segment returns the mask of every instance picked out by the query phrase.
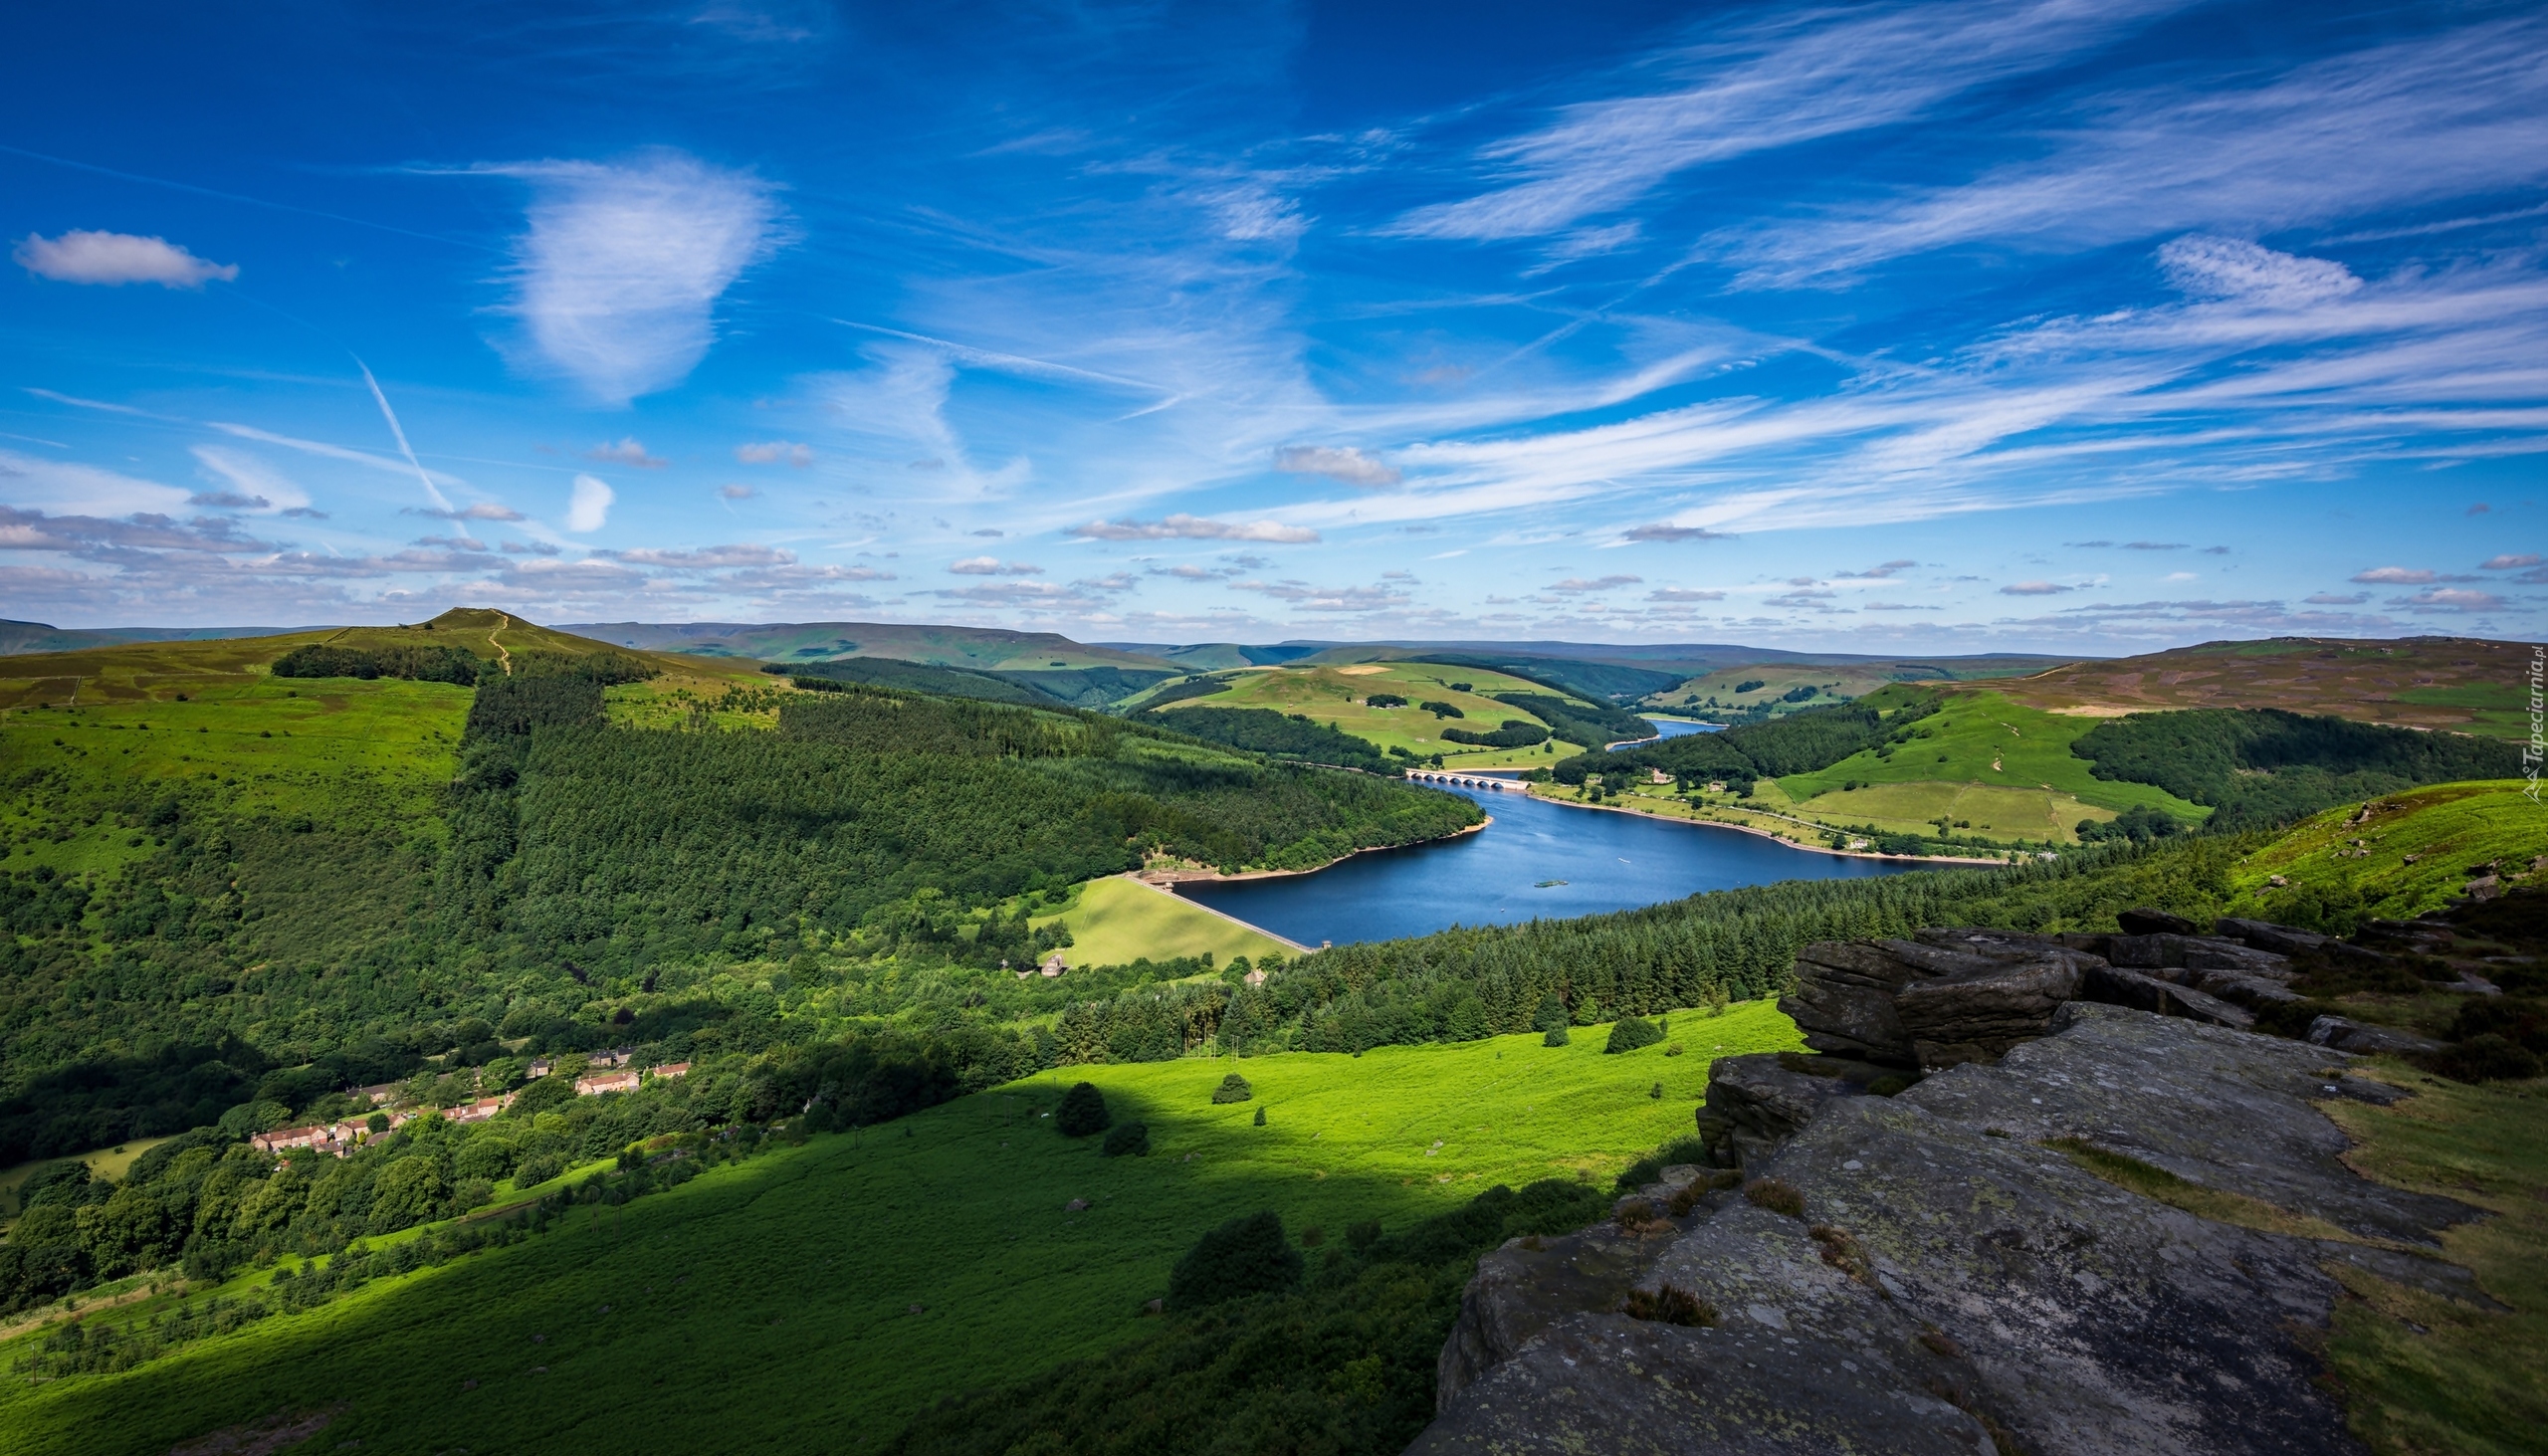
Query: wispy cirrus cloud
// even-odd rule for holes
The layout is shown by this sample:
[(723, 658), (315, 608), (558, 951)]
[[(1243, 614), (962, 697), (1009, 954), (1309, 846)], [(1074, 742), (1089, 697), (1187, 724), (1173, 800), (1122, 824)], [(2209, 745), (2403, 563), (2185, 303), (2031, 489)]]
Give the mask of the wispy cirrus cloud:
[[(1965, 183), (1894, 189), (1879, 201), (1828, 205), (1805, 218), (1739, 223), (1710, 235), (1701, 251), (1731, 262), (1749, 287), (1831, 285), (1884, 261), (1969, 243), (2074, 250), (2179, 230), (2277, 230), (2418, 203), (2534, 184), (2548, 174), (2548, 74), (2536, 65), (2548, 26), (2534, 16), (2471, 24), (2348, 52), (2240, 84), (2220, 79), (2084, 98), (2040, 118), (2056, 143), (2040, 158), (2007, 162)], [(2226, 281), (2240, 269), (2231, 245), (2209, 259), (2188, 255), (2185, 269)]]
[(1578, 220), (1636, 202), (1677, 172), (1758, 152), (1902, 122), (1969, 89), (2061, 63), (2175, 6), (2159, 0), (2101, 6), (2070, 0), (2023, 0), (1938, 8), (1914, 6), (1873, 7), (1853, 12), (1806, 7), (1727, 32), (1711, 21), (1709, 39), (1647, 62), (1679, 83), (1671, 88), (1566, 105), (1552, 125), (1484, 147), (1479, 160), (1506, 184), (1472, 197), (1420, 207), (1400, 216), (1384, 230), (1400, 237), (1479, 240), (1540, 236), (1570, 229)]

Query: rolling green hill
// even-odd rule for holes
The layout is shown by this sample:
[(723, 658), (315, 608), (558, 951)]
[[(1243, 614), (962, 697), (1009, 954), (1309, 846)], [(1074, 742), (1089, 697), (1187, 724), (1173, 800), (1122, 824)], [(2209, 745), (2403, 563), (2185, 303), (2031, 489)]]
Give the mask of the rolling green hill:
[(2506, 738), (2526, 737), (2529, 644), (2466, 638), (2426, 637), (2385, 640), (2294, 638), (2210, 643), (2119, 660), (2080, 663), (1997, 685), (2008, 698), (2036, 708), (2091, 717), (2183, 708), (2276, 709), (2416, 728), (2436, 728)]
[[(647, 1408), (651, 1440), (685, 1452), (760, 1451), (821, 1435), (823, 1449), (873, 1452), (948, 1388), (1017, 1379), (1154, 1330), (1140, 1310), (1194, 1238), (1234, 1213), (1274, 1207), (1296, 1234), (1315, 1228), (1334, 1241), (1364, 1218), (1393, 1229), (1450, 1209), (1492, 1184), (1609, 1174), (1681, 1132), (1715, 1056), (1796, 1046), (1794, 1029), (1765, 1002), (1712, 1018), (1685, 1011), (1671, 1025), (1692, 1055), (1601, 1055), (1598, 1027), (1554, 1050), (1531, 1036), (1366, 1053), (1083, 1068), (984, 1093), (859, 1135), (834, 1135), (705, 1173), (680, 1187), (446, 1266), (380, 1281), (306, 1314), (277, 1316), (121, 1374), (0, 1384), (0, 1452), (154, 1451), (275, 1411), (340, 1407), (322, 1441), (428, 1450), (543, 1448)], [(1103, 1087), (1117, 1119), (1149, 1124), (1150, 1155), (1103, 1158), (1092, 1140), (1059, 1138), (1046, 1118), (1063, 1084), (1083, 1077)], [(1390, 1353), (1428, 1372), (1448, 1310)], [(1209, 1093), (1234, 1065), (1254, 1084), (1252, 1101), (1214, 1106)], [(361, 1369), (361, 1381), (313, 1388), (312, 1369)], [(106, 1318), (148, 1322), (171, 1303), (163, 1297)], [(15, 1361), (38, 1338), (0, 1343), (0, 1361)]]
[[(1367, 741), (1383, 752), (1394, 749), (1419, 758), (1441, 753), (1446, 764), (1463, 767), (1546, 766), (1573, 749), (1554, 740), (1508, 748), (1458, 743), (1443, 736), (1443, 729), (1490, 730), (1509, 720), (1546, 728), (1545, 718), (1492, 697), (1497, 694), (1544, 694), (1549, 690), (1536, 682), (1497, 671), (1421, 661), (1375, 661), (1326, 665), (1298, 665), (1221, 673), (1226, 685), (1216, 692), (1171, 703), (1161, 711), (1161, 719), (1172, 728), (1179, 711), (1200, 707), (1268, 710), (1299, 715)], [(1459, 718), (1437, 715), (1421, 706), (1431, 701), (1459, 709)], [(1374, 707), (1369, 701), (1374, 694), (1402, 699), (1403, 703)]]
[(970, 670), (1034, 671), (1107, 667), (1172, 672), (1181, 665), (1145, 654), (1083, 644), (1055, 634), (939, 625), (844, 622), (784, 623), (695, 623), (669, 624), (622, 622), (565, 625), (559, 629), (601, 642), (649, 650), (793, 663), (871, 656)]

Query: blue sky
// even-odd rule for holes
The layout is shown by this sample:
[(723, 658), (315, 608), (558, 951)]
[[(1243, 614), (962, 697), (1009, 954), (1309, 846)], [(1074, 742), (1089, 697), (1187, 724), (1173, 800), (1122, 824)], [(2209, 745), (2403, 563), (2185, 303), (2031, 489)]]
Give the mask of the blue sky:
[(1504, 4), (834, 6), (687, 0), (664, 7), (30, 5), (0, 20), (13, 75), (0, 115), (0, 615), (72, 625), (401, 621), (479, 603), (548, 621), (874, 619), (1047, 628), (1102, 641), (1424, 637), (1725, 642), (1864, 651), (2126, 651), (2222, 637), (2440, 633), (2538, 638), (2548, 626), (2548, 19), (2528, 5), (2211, 5), (2142, 0), (1800, 7)]

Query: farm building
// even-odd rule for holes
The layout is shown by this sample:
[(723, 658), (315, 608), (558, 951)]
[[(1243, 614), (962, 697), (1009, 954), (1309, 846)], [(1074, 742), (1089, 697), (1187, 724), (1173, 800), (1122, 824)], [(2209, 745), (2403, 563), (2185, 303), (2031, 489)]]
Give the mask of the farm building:
[(574, 1085), (577, 1096), (592, 1096), (610, 1093), (634, 1092), (640, 1084), (640, 1073), (631, 1070), (584, 1076), (577, 1079)]
[(650, 1076), (660, 1079), (670, 1079), (686, 1077), (691, 1066), (688, 1061), (660, 1065), (650, 1069)]

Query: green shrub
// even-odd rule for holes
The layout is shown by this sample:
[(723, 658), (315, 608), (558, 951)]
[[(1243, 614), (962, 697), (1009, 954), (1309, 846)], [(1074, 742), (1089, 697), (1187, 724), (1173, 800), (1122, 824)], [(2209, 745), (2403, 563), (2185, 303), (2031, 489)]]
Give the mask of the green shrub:
[(2470, 1083), (2527, 1079), (2541, 1076), (2542, 1060), (2522, 1045), (2494, 1032), (2477, 1035), (2425, 1059), (2429, 1069), (2457, 1081)]
[(1348, 1246), (1357, 1252), (1369, 1251), (1382, 1237), (1382, 1226), (1378, 1219), (1366, 1219), (1350, 1225), (1345, 1233)]
[(1147, 1124), (1135, 1122), (1117, 1125), (1108, 1132), (1100, 1148), (1104, 1156), (1130, 1155), (1147, 1156), (1151, 1150)]
[(1636, 1016), (1624, 1016), (1614, 1023), (1604, 1048), (1604, 1054), (1617, 1054), (1632, 1051), (1661, 1042), (1664, 1034), (1652, 1023)]
[(1568, 1028), (1563, 1025), (1551, 1026), (1544, 1035), (1543, 1044), (1548, 1047), (1562, 1047), (1568, 1045), (1571, 1039)]
[(517, 1188), (527, 1188), (553, 1178), (565, 1171), (567, 1161), (556, 1152), (536, 1152), (523, 1159), (515, 1168), (514, 1177)]
[(1256, 1109), (1253, 1120), (1253, 1126), (1262, 1127), (1267, 1126), (1267, 1117), (1265, 1109), (1261, 1106)]
[(1166, 1305), (1169, 1311), (1188, 1311), (1246, 1296), (1292, 1289), (1301, 1284), (1306, 1261), (1285, 1235), (1279, 1214), (1269, 1210), (1228, 1220), (1206, 1234), (1171, 1268)]
[(1086, 1137), (1105, 1131), (1113, 1120), (1101, 1091), (1092, 1083), (1080, 1082), (1067, 1091), (1056, 1109), (1054, 1119), (1056, 1130), (1066, 1137)]
[(1244, 1102), (1252, 1098), (1252, 1085), (1240, 1074), (1234, 1072), (1227, 1075), (1211, 1096), (1211, 1102), (1216, 1105)]

